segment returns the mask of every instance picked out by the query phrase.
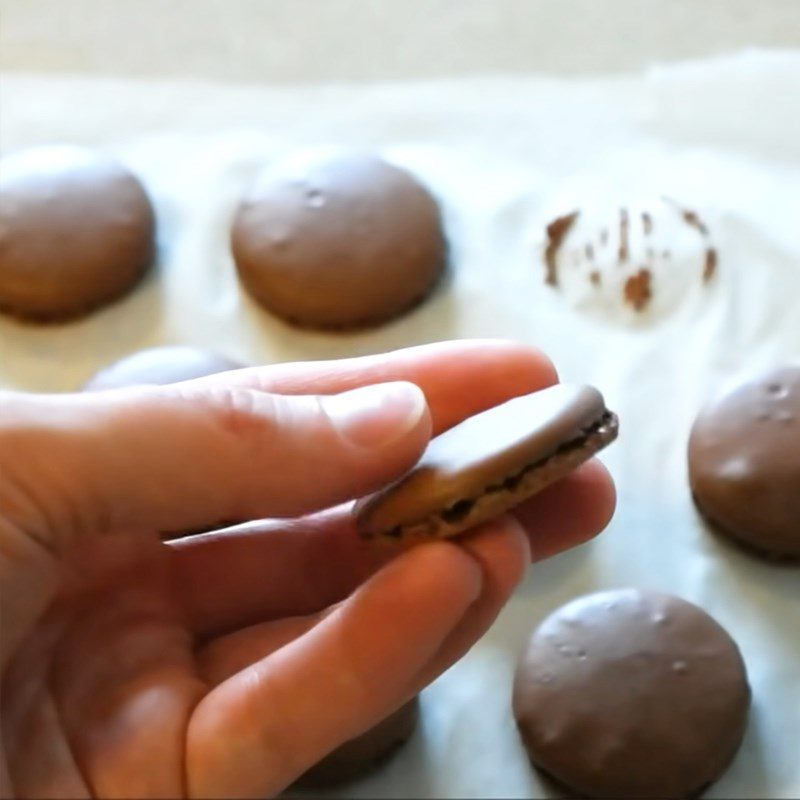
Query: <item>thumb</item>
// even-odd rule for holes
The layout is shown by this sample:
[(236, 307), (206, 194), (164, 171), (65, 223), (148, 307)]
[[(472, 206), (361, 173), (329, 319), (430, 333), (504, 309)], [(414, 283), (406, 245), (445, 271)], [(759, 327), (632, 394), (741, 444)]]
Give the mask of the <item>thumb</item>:
[(414, 384), (403, 382), (376, 384), (331, 396), (282, 396), (242, 387), (208, 386), (192, 383), (82, 395), (50, 396), (7, 394), (0, 396), (0, 506), (11, 515), (10, 521), (50, 547), (59, 547), (67, 537), (105, 532), (119, 528), (176, 531), (196, 529), (223, 521), (299, 515), (331, 506), (374, 490), (409, 468), (418, 458), (432, 434), (430, 416), (423, 392)]

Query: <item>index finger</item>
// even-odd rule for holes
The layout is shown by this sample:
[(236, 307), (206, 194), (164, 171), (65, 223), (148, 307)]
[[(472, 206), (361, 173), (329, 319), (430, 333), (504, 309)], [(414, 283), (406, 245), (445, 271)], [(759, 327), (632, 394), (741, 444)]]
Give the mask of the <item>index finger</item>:
[(417, 384), (425, 394), (432, 417), (434, 436), (467, 417), (519, 395), (539, 390), (557, 382), (557, 374), (550, 360), (538, 349), (518, 342), (495, 339), (447, 341), (412, 347), (381, 354), (332, 361), (300, 362), (250, 368), (211, 376), (195, 381), (199, 385), (234, 385), (277, 394), (335, 394), (370, 384), (395, 381), (407, 381)]

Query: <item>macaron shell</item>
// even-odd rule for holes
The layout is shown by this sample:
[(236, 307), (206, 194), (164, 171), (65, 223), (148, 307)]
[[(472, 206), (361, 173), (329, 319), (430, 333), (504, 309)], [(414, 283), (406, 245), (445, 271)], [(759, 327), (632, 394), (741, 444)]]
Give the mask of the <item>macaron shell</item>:
[[(432, 440), (416, 467), (389, 487), (359, 502), (356, 509), (360, 531), (365, 534), (379, 535), (399, 526), (437, 525), (438, 535), (452, 535), (454, 528), (434, 519), (461, 501), (475, 501), (492, 489), (501, 505), (509, 507), (508, 489), (514, 493), (510, 503), (533, 490), (533, 475), (511, 487), (502, 486), (507, 479), (522, 478), (522, 471), (553, 456), (564, 445), (584, 441), (592, 427), (600, 424), (607, 413), (602, 396), (594, 387), (559, 384), (535, 393), (516, 398), (469, 418)], [(494, 503), (484, 512), (498, 514)], [(574, 465), (588, 458), (591, 453), (584, 453)], [(432, 527), (427, 535), (435, 535)]]
[(534, 632), (519, 665), (514, 684), (513, 710), (531, 761), (573, 791), (587, 797), (681, 798), (694, 796), (720, 775), (737, 751), (745, 731), (750, 695), (745, 668), (738, 648), (726, 631), (704, 611), (681, 599), (658, 593), (633, 589), (604, 592), (576, 599), (551, 614)]
[(41, 322), (59, 321), (78, 317), (126, 293), (142, 276), (155, 258), (155, 222), (153, 208), (140, 182), (119, 164), (87, 149), (69, 146), (49, 146), (11, 154), (4, 159), (0, 171), (0, 309), (12, 315)]
[(346, 152), (333, 156), (298, 156), (272, 168), (261, 177), (236, 211), (231, 234), (231, 246), (242, 285), (261, 305), (287, 320), (303, 326), (326, 328), (357, 328), (387, 320), (409, 309), (425, 297), (441, 275), (447, 257), (440, 210), (431, 193), (408, 172), (368, 154)]
[(760, 376), (707, 405), (700, 413), (692, 429), (688, 450), (690, 486), (696, 503), (702, 514), (718, 529), (746, 545), (772, 557), (800, 558), (800, 365), (775, 370)]

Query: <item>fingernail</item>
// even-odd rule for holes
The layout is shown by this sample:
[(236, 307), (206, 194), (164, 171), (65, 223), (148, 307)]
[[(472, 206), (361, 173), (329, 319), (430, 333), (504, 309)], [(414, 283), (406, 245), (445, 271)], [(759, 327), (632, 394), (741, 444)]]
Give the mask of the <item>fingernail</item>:
[(425, 397), (419, 386), (406, 382), (392, 382), (367, 386), (339, 394), (321, 398), (321, 404), (333, 426), (342, 438), (359, 447), (373, 449), (383, 448), (402, 438), (418, 425), (427, 408)]

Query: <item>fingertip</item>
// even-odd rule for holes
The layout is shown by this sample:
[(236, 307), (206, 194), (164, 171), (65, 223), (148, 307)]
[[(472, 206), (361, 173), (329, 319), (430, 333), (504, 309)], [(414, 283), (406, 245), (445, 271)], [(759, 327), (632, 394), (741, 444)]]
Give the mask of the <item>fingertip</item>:
[(582, 478), (584, 482), (587, 493), (594, 495), (594, 501), (589, 506), (594, 509), (594, 517), (589, 519), (590, 527), (594, 528), (597, 534), (601, 533), (610, 523), (616, 508), (617, 497), (616, 486), (612, 477), (605, 465), (597, 459), (593, 459), (584, 465)]
[(616, 504), (616, 491), (612, 478), (602, 463), (596, 459), (592, 459), (567, 476), (516, 508), (513, 513), (527, 531), (534, 561), (541, 560), (589, 541), (605, 529), (613, 516)]
[(481, 567), (483, 574), (482, 602), (499, 608), (508, 598), (523, 579), (531, 559), (530, 541), (522, 524), (512, 515), (506, 514), (479, 526), (475, 530), (459, 540), (463, 548), (470, 552)]
[(480, 525), (459, 540), (460, 544), (474, 556), (482, 566), (485, 575), (488, 571), (500, 579), (500, 583), (509, 587), (509, 591), (521, 582), (531, 558), (530, 540), (523, 525), (512, 514), (505, 514), (497, 518)]
[(569, 483), (562, 489), (569, 494), (576, 506), (576, 520), (585, 533), (584, 541), (588, 541), (601, 533), (610, 523), (616, 507), (616, 489), (612, 478), (606, 467), (598, 459), (592, 459), (577, 469), (569, 478)]
[(384, 567), (384, 571), (396, 570), (403, 573), (409, 584), (418, 583), (444, 590), (444, 597), (466, 608), (480, 596), (484, 577), (481, 565), (472, 555), (452, 541), (435, 541), (418, 545), (411, 548)]
[(522, 345), (520, 356), (529, 366), (532, 380), (536, 384), (537, 388), (544, 388), (558, 383), (560, 378), (555, 365), (548, 355), (541, 350), (532, 346)]
[(502, 339), (491, 339), (484, 342), (488, 349), (495, 349), (493, 356), (502, 355), (505, 365), (511, 376), (522, 386), (526, 386), (529, 392), (535, 391), (557, 383), (559, 379), (557, 370), (552, 360), (540, 349), (534, 346), (514, 340)]

